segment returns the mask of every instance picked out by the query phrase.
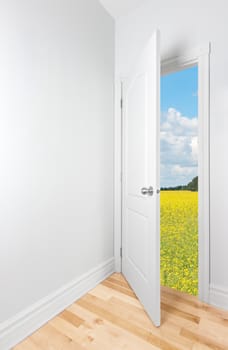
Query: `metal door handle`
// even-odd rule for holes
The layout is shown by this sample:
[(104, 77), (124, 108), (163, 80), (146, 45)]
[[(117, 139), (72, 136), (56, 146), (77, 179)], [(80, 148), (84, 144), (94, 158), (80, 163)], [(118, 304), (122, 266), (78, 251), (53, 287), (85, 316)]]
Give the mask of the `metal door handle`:
[(150, 188), (145, 188), (145, 187), (141, 189), (141, 194), (144, 195), (153, 196), (154, 190), (152, 186), (148, 187)]

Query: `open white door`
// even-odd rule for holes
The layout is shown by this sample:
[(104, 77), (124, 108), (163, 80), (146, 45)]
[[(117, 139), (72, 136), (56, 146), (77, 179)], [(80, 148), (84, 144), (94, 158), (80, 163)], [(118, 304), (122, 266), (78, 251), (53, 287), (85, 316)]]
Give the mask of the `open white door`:
[(159, 43), (159, 34), (156, 30), (131, 74), (124, 83), (123, 88), (123, 200), (122, 206), (123, 210), (122, 245), (123, 250), (122, 265), (122, 272), (131, 286), (155, 325), (160, 326), (160, 219), (159, 184), (160, 178), (159, 174), (160, 160), (159, 146), (160, 134), (160, 66)]

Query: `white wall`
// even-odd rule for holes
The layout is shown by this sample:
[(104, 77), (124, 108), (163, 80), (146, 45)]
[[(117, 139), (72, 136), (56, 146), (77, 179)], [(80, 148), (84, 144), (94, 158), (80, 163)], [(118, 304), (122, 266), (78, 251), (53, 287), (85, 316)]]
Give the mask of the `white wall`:
[(227, 184), (228, 172), (227, 152), (228, 146), (228, 76), (227, 72), (228, 52), (228, 47), (226, 43), (226, 36), (228, 32), (227, 9), (227, 1), (193, 0), (187, 3), (180, 0), (169, 1), (165, 0), (153, 1), (149, 0), (142, 7), (129, 15), (118, 20), (116, 28), (116, 78), (127, 75), (132, 64), (156, 27), (161, 31), (161, 51), (163, 59), (177, 56), (184, 50), (190, 49), (211, 41), (211, 59), (210, 86), (211, 90), (210, 103), (210, 136), (211, 168), (210, 172), (211, 186), (210, 194), (211, 198), (211, 250), (210, 254), (211, 274), (211, 286), (221, 293), (224, 299), (220, 306), (228, 307), (228, 233), (227, 224), (228, 202), (228, 188)]
[(95, 267), (113, 257), (113, 89), (114, 67), (114, 22), (96, 0), (0, 0), (0, 211), (0, 323), (10, 318), (24, 309)]

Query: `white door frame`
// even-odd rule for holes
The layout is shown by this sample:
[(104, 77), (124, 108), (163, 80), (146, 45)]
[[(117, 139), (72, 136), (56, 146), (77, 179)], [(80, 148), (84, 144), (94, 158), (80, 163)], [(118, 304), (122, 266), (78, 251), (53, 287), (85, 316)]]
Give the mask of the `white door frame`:
[[(198, 133), (199, 151), (198, 164), (199, 186), (198, 198), (199, 214), (198, 226), (199, 246), (199, 299), (204, 302), (209, 303), (210, 271), (210, 155), (209, 132), (209, 117), (210, 95), (210, 86), (209, 82), (210, 76), (210, 43), (183, 53), (178, 56), (161, 62), (161, 73), (162, 75), (184, 69), (198, 64), (198, 115), (199, 129)], [(115, 106), (115, 172), (114, 177), (115, 192), (114, 215), (114, 242), (115, 268), (116, 272), (121, 272), (121, 256), (122, 234), (121, 225), (122, 227), (122, 186), (121, 182), (122, 176), (122, 110), (121, 106), (122, 94), (122, 83), (124, 79), (116, 79), (116, 84), (115, 89), (116, 93)]]

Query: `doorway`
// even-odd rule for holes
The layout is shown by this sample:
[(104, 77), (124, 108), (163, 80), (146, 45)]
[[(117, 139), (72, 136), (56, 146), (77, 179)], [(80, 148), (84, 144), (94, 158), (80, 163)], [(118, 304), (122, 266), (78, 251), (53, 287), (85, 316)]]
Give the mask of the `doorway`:
[[(142, 249), (155, 248), (154, 254), (148, 254), (150, 258), (156, 258), (156, 264), (147, 264), (145, 254), (141, 254), (142, 238), (135, 245), (123, 244), (124, 224), (129, 230), (127, 237), (132, 239), (132, 231), (143, 233), (139, 225), (144, 225), (144, 232), (148, 229), (148, 237), (152, 237), (150, 228), (142, 219), (133, 223), (132, 217), (129, 218), (129, 210), (127, 221), (123, 208), (132, 203), (126, 200), (126, 194), (124, 186), (126, 190), (126, 175), (133, 174), (131, 178), (130, 195), (134, 193), (137, 200), (143, 198), (142, 203), (148, 203), (152, 197), (154, 204), (159, 202), (159, 189), (157, 181), (147, 181), (146, 188), (140, 188), (146, 177), (134, 175), (141, 169), (151, 169), (156, 176), (159, 167), (151, 166), (151, 160), (155, 160), (160, 155), (159, 146), (156, 142), (160, 137), (160, 123), (158, 128), (154, 117), (142, 125), (140, 124), (150, 116), (152, 111), (154, 116), (159, 116), (160, 105), (159, 101), (160, 61), (157, 54), (157, 41), (148, 43), (149, 55), (141, 61), (139, 73), (120, 80), (117, 85), (116, 95), (119, 108), (116, 109), (115, 130), (115, 271), (124, 272), (124, 258), (131, 253), (131, 262), (135, 262), (135, 270), (139, 273), (143, 271), (144, 267), (155, 268), (152, 275), (154, 279), (152, 286), (156, 289), (156, 299), (151, 297), (151, 292), (148, 293), (148, 306), (146, 310), (150, 308), (159, 315), (160, 281), (157, 262), (160, 257), (160, 251), (156, 233), (153, 236), (157, 244), (144, 244)], [(198, 69), (198, 131), (199, 143), (198, 166), (199, 182), (198, 215), (199, 252), (198, 267), (199, 279), (198, 292), (199, 300), (209, 302), (209, 182), (209, 68), (210, 46), (209, 44), (184, 53), (182, 56), (175, 57), (161, 62), (161, 74), (167, 74), (197, 65)], [(150, 156), (151, 148), (140, 156), (138, 151), (137, 142), (139, 142), (139, 132), (144, 132), (145, 137), (141, 138), (144, 143), (152, 142), (154, 148), (158, 147), (153, 157)], [(130, 163), (126, 160), (126, 154), (129, 150), (129, 142), (137, 152), (133, 151)], [(149, 71), (150, 89), (144, 89), (146, 72)], [(156, 229), (155, 222), (159, 217), (154, 216), (151, 221), (151, 228)], [(145, 167), (139, 166), (142, 162), (147, 162)], [(132, 272), (131, 279), (136, 278), (136, 274)], [(155, 49), (155, 53), (151, 55), (151, 49)], [(159, 324), (159, 316), (154, 324)], [(134, 213), (138, 214), (140, 210), (136, 209)], [(126, 165), (130, 169), (130, 172), (126, 170)], [(147, 149), (142, 147), (142, 153)], [(145, 68), (144, 75), (141, 69)], [(146, 275), (141, 273), (143, 279)], [(147, 292), (146, 287), (142, 290)], [(148, 54), (148, 50), (143, 53)], [(138, 182), (135, 186), (136, 179)]]
[(184, 69), (161, 76), (161, 106), (160, 129), (160, 182), (161, 186), (160, 199), (160, 261), (161, 265), (160, 272), (161, 285), (183, 292), (193, 295), (198, 295), (198, 64), (192, 67), (188, 67)]

